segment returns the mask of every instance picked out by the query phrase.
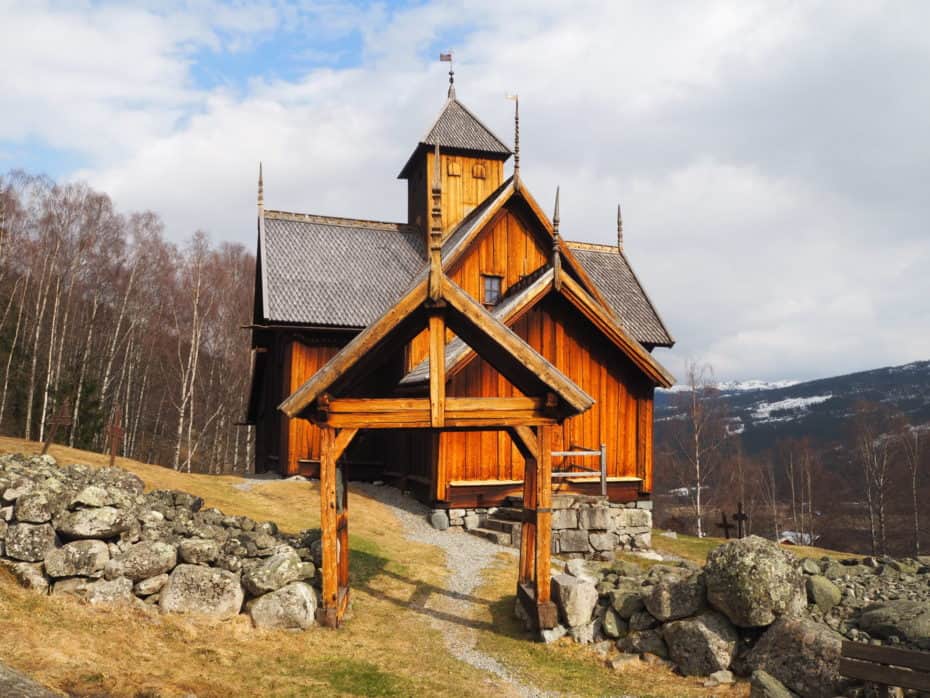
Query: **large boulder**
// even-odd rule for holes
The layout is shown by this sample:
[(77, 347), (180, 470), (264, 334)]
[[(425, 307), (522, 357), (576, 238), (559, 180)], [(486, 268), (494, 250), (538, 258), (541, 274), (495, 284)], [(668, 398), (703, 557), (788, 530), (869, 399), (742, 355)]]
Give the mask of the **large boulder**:
[(125, 604), (132, 602), (135, 598), (132, 592), (133, 584), (129, 579), (121, 577), (113, 580), (99, 580), (87, 584), (83, 596), (87, 602), (93, 605), (102, 605)]
[(617, 642), (617, 647), (621, 652), (644, 655), (651, 654), (663, 659), (667, 659), (669, 655), (668, 648), (660, 630), (644, 630), (630, 633), (625, 637)]
[(63, 536), (69, 539), (87, 539), (94, 538), (103, 539), (114, 538), (128, 529), (130, 525), (129, 518), (120, 510), (113, 507), (106, 507), (79, 509), (75, 511), (65, 512), (56, 518), (54, 524), (57, 531)]
[(598, 600), (598, 593), (594, 584), (589, 581), (566, 574), (560, 574), (552, 577), (552, 586), (553, 594), (563, 621), (569, 628), (582, 626), (591, 622), (593, 612)]
[(766, 672), (790, 689), (807, 698), (831, 698), (841, 692), (841, 678), (839, 672), (839, 661), (843, 637), (828, 627), (808, 619), (780, 618), (764, 633), (746, 658), (747, 667)]
[(728, 669), (736, 653), (737, 633), (725, 616), (714, 612), (706, 612), (696, 617), (674, 621), (666, 624), (663, 629), (663, 636), (668, 647), (670, 657), (683, 674), (691, 676), (708, 676), (717, 671)]
[(106, 576), (111, 579), (122, 576), (136, 582), (167, 572), (174, 568), (177, 562), (177, 553), (175, 547), (167, 543), (158, 541), (142, 541), (131, 546), (106, 565)]
[(258, 564), (252, 567), (243, 575), (242, 582), (246, 590), (253, 596), (257, 596), (280, 589), (286, 585), (299, 579), (302, 572), (302, 562), (295, 550), (289, 547), (263, 560)]
[(646, 608), (654, 617), (660, 621), (674, 620), (694, 615), (704, 606), (706, 595), (706, 589), (703, 575), (699, 573), (683, 577), (675, 574), (665, 575), (642, 596)]
[(872, 636), (887, 639), (893, 636), (908, 642), (926, 644), (930, 643), (930, 603), (907, 600), (895, 600), (865, 609), (859, 619), (859, 627)]
[(159, 603), (162, 610), (167, 612), (208, 615), (220, 618), (232, 618), (241, 611), (244, 596), (238, 575), (224, 570), (188, 564), (179, 564), (172, 572), (166, 585), (162, 588)]
[(54, 529), (48, 524), (17, 523), (8, 527), (5, 539), (6, 556), (13, 559), (26, 562), (40, 562), (44, 559), (48, 551), (55, 546), (56, 538)]
[(705, 569), (708, 602), (714, 607), (726, 615), (734, 625), (741, 627), (762, 627), (770, 624), (778, 617), (799, 615), (806, 608), (806, 592), (802, 573), (795, 567), (793, 558), (776, 544), (756, 535), (723, 544), (710, 552)]
[(317, 606), (317, 597), (313, 588), (302, 582), (293, 582), (277, 590), (266, 594), (249, 602), (248, 609), (255, 627), (282, 629), (305, 629), (313, 625)]
[(629, 584), (610, 591), (609, 595), (611, 606), (619, 615), (623, 619), (628, 620), (635, 614), (644, 610), (644, 605), (640, 588), (631, 584)]
[(48, 575), (53, 578), (60, 578), (76, 576), (88, 576), (103, 570), (110, 557), (107, 544), (98, 540), (82, 540), (69, 543), (60, 548), (56, 548), (48, 551), (45, 557), (45, 568)]

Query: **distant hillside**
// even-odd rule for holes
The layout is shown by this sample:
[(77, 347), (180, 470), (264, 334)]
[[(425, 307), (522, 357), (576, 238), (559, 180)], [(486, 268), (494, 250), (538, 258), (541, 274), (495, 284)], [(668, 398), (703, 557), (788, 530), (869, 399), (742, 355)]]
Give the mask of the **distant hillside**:
[[(793, 384), (789, 380), (776, 383), (753, 382), (721, 384), (721, 397), (732, 420), (731, 430), (742, 433), (744, 448), (750, 453), (765, 450), (781, 439), (807, 437), (823, 445), (843, 442), (847, 438), (856, 403), (863, 400), (887, 404), (903, 413), (915, 424), (930, 424), (930, 360)], [(658, 391), (656, 400), (657, 437), (662, 438), (662, 423), (676, 418), (678, 412), (673, 391)]]

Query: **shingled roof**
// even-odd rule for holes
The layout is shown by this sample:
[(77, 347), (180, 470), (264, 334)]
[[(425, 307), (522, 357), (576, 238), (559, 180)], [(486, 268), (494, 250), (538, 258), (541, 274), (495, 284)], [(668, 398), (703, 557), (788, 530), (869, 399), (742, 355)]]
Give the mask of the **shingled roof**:
[(371, 324), (396, 302), (425, 262), (425, 242), (419, 229), (401, 224), (265, 211), (260, 246), (264, 321), (310, 325), (361, 328)]
[(621, 320), (623, 327), (643, 345), (671, 347), (674, 342), (629, 263), (623, 251), (611, 246), (586, 243), (568, 242), (569, 248)]
[[(362, 329), (380, 317), (404, 292), (425, 263), (425, 239), (419, 228), (402, 224), (270, 211), (265, 211), (260, 246), (264, 322)], [(620, 318), (624, 329), (640, 343), (649, 346), (671, 346), (674, 342), (631, 268), (625, 255), (614, 247), (581, 243), (567, 243), (575, 257)], [(456, 247), (456, 235), (444, 244), (444, 256)], [(506, 188), (506, 181), (498, 193)]]
[(431, 127), (419, 142), (417, 147), (401, 171), (399, 178), (406, 178), (417, 155), (424, 148), (431, 148), (437, 144), (443, 149), (473, 151), (487, 154), (506, 160), (512, 153), (511, 149), (506, 145), (466, 107), (453, 96), (446, 102), (445, 106)]

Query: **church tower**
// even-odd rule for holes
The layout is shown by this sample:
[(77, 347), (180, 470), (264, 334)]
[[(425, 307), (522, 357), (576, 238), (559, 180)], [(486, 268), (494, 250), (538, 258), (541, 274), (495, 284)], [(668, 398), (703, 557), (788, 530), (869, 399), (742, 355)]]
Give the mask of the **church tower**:
[(442, 227), (444, 236), (472, 210), (494, 192), (503, 182), (503, 165), (513, 152), (456, 98), (454, 85), (450, 85), (448, 98), (439, 116), (417, 145), (398, 177), (408, 181), (408, 223), (418, 226), (426, 233), (430, 220), (430, 190), (436, 165), (434, 150), (438, 143), (440, 151), (439, 160), (442, 197)]

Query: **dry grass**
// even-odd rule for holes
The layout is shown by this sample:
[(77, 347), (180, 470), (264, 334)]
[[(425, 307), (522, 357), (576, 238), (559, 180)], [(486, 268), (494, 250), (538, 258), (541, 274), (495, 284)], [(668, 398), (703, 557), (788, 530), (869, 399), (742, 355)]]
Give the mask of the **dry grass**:
[[(408, 604), (410, 599), (436, 592), (446, 573), (441, 556), (435, 548), (406, 541), (389, 511), (377, 502), (350, 493), (353, 608), (345, 626), (336, 632), (318, 628), (305, 633), (254, 630), (244, 615), (230, 622), (213, 623), (115, 608), (92, 608), (70, 598), (44, 597), (19, 588), (10, 578), (0, 578), (1, 661), (54, 688), (80, 696), (175, 696), (193, 692), (200, 696), (260, 696), (345, 695), (369, 696), (462, 695), (464, 685), (470, 695), (502, 695), (502, 691), (482, 673), (454, 659), (444, 649), (443, 642), (426, 617)], [(275, 520), (286, 530), (297, 530), (318, 524), (318, 491), (314, 485), (289, 482), (259, 482), (247, 493), (234, 487), (242, 478), (179, 474), (161, 467), (120, 459), (117, 464), (141, 476), (149, 488), (179, 488), (203, 496), (208, 505), (261, 520)], [(71, 449), (53, 447), (51, 453), (60, 461), (105, 465), (106, 457)], [(0, 437), (0, 451), (38, 452), (38, 444)]]
[[(677, 556), (701, 564), (705, 563), (708, 554), (711, 550), (726, 542), (726, 539), (711, 537), (699, 538), (678, 533), (676, 538), (669, 538), (663, 535), (657, 530), (653, 532), (652, 539), (653, 548), (658, 552)], [(809, 557), (815, 558), (828, 557), (839, 559), (853, 557), (851, 553), (846, 553), (814, 547), (802, 546), (785, 546), (785, 549), (800, 558)]]

